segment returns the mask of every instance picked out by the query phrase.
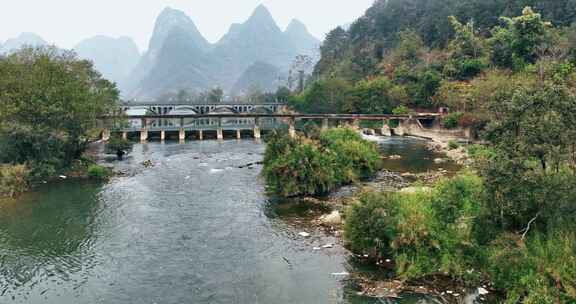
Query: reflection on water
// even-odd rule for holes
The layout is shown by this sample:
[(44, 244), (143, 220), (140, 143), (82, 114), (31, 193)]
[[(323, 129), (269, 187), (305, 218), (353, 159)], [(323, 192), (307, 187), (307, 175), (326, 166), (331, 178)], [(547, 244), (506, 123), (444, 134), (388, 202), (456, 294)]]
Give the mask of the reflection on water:
[[(125, 162), (114, 164), (120, 169), (137, 173), (133, 176), (117, 178), (105, 185), (67, 181), (43, 187), (17, 201), (0, 202), (0, 303), (50, 303), (54, 304), (117, 303), (387, 303), (359, 297), (346, 286), (346, 280), (330, 274), (350, 271), (347, 254), (341, 247), (320, 251), (313, 250), (314, 244), (331, 241), (320, 235), (305, 240), (298, 236), (298, 228), (283, 220), (284, 214), (265, 196), (259, 166), (238, 168), (261, 160), (264, 146), (251, 141), (206, 141), (183, 144), (155, 143), (135, 146), (134, 151)], [(139, 164), (150, 159), (155, 165), (147, 170)], [(397, 303), (422, 303), (407, 297)]]
[(429, 142), (422, 139), (406, 137), (373, 137), (372, 139), (376, 141), (380, 147), (383, 154), (388, 157), (393, 156), (401, 156), (401, 159), (384, 159), (384, 166), (387, 170), (395, 172), (406, 172), (419, 173), (437, 170), (442, 168), (451, 171), (455, 171), (459, 168), (454, 162), (449, 161), (442, 163), (435, 163), (434, 160), (438, 158), (445, 158), (446, 156), (433, 151), (427, 148)]

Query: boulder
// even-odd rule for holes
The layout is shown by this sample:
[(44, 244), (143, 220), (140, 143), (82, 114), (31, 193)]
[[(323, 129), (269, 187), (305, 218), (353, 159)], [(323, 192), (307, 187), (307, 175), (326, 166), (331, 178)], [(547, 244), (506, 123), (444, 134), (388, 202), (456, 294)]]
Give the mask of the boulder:
[(338, 225), (342, 224), (342, 217), (339, 211), (334, 211), (331, 213), (320, 217), (320, 221), (322, 224), (329, 225)]

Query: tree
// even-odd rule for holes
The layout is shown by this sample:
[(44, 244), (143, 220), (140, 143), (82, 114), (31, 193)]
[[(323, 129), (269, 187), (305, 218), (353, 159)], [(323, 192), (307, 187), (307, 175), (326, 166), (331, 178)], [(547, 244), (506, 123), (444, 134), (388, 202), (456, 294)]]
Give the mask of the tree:
[(566, 86), (547, 82), (541, 86), (521, 87), (511, 94), (511, 98), (493, 100), (489, 107), (493, 120), (488, 126), (485, 136), (497, 155), (483, 167), (481, 171), (484, 177), (490, 197), (490, 210), (496, 211), (499, 222), (505, 229), (512, 230), (524, 229), (530, 220), (536, 217), (544, 223), (561, 217), (560, 210), (574, 212), (570, 198), (563, 197), (572, 193), (564, 190), (573, 188), (570, 184), (574, 182), (574, 172), (566, 176), (566, 170), (574, 151), (574, 140), (576, 133), (574, 126), (576, 122), (576, 98)]
[(294, 87), (294, 83), (297, 83), (297, 90), (299, 94), (304, 90), (305, 82), (305, 75), (310, 73), (314, 65), (314, 61), (311, 56), (305, 55), (297, 55), (294, 60), (291, 66), (289, 72), (288, 81), (288, 88), (292, 90)]
[(224, 93), (222, 89), (218, 87), (209, 91), (208, 94), (207, 99), (209, 103), (220, 103), (223, 101)]
[(393, 109), (406, 100), (407, 98), (405, 91), (400, 87), (395, 85), (390, 81), (382, 76), (377, 78), (361, 81), (352, 89), (350, 97), (345, 104), (344, 109), (347, 112), (369, 114), (388, 114), (392, 113)]
[(492, 37), (488, 40), (491, 50), (491, 59), (493, 64), (500, 67), (517, 69), (522, 67), (527, 64), (534, 64), (538, 58), (538, 49), (544, 41), (547, 29), (552, 25), (543, 21), (541, 15), (534, 12), (530, 7), (526, 7), (521, 16), (510, 18), (504, 17), (500, 19), (505, 23), (505, 27), (497, 27), (492, 30)]
[(487, 65), (482, 58), (484, 55), (484, 48), (482, 39), (478, 37), (475, 31), (473, 22), (471, 21), (464, 25), (457, 20), (454, 16), (450, 16), (449, 18), (455, 33), (454, 38), (450, 43), (448, 49), (450, 52), (450, 59), (448, 63), (444, 68), (444, 73), (453, 78), (459, 80), (466, 80), (477, 76)]
[(344, 80), (336, 78), (330, 78), (328, 79), (324, 79), (314, 82), (304, 93), (304, 101), (301, 110), (311, 113), (329, 113), (342, 112), (345, 103), (349, 96), (351, 88), (350, 84)]
[(289, 88), (285, 87), (279, 87), (276, 92), (276, 102), (280, 102), (284, 103), (288, 102), (291, 96), (291, 91)]
[(41, 48), (25, 48), (12, 55), (0, 59), (0, 104), (0, 139), (7, 145), (0, 145), (0, 162), (18, 162), (22, 163), (41, 162), (53, 168), (62, 166), (79, 157), (88, 142), (88, 132), (96, 126), (98, 116), (111, 112), (116, 108), (119, 94), (114, 84), (102, 78), (89, 61), (79, 60), (73, 52), (62, 51), (51, 46)]

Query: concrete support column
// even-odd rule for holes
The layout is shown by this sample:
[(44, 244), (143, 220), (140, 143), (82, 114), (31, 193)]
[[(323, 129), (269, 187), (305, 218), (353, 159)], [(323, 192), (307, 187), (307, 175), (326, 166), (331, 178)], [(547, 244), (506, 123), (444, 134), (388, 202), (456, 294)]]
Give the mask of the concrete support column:
[(184, 128), (180, 128), (179, 133), (179, 139), (180, 141), (184, 141), (186, 138), (186, 132)]
[(111, 133), (109, 129), (104, 129), (102, 132), (102, 138), (100, 138), (104, 141), (108, 141), (110, 139)]
[(148, 137), (148, 133), (147, 129), (142, 129), (140, 133), (140, 141), (143, 142), (147, 141)]
[(128, 139), (128, 135), (127, 132), (122, 132), (122, 138), (123, 140), (127, 140)]
[(257, 116), (255, 119), (255, 123), (253, 131), (254, 135), (254, 138), (258, 140), (261, 139), (260, 121), (260, 120)]
[(289, 125), (289, 135), (291, 138), (295, 138), (296, 136), (295, 119), (296, 118), (290, 118)]
[(160, 135), (161, 141), (165, 141), (166, 137), (166, 132), (163, 130), (162, 130)]
[(148, 134), (147, 121), (144, 117), (141, 121), (142, 128), (140, 134), (140, 141), (143, 142), (147, 141), (148, 137)]
[(406, 125), (404, 121), (400, 120), (399, 123), (398, 127), (394, 129), (394, 134), (398, 136), (405, 136), (407, 133), (405, 126)]
[(261, 139), (261, 131), (259, 127), (260, 126), (254, 126), (254, 131), (253, 129), (254, 134), (254, 138), (257, 139)]
[(323, 118), (322, 125), (322, 129), (325, 130), (329, 128), (329, 121), (326, 117), (324, 120)]
[(218, 128), (217, 131), (217, 139), (219, 140), (223, 140), (224, 138), (223, 134), (223, 130), (222, 128)]
[(392, 132), (392, 131), (388, 125), (384, 125), (381, 130), (381, 132), (382, 136), (386, 136), (391, 137), (393, 135)]
[(358, 130), (360, 129), (360, 119), (356, 118), (354, 120), (353, 118), (352, 124), (352, 128)]
[(389, 121), (386, 119), (384, 120), (383, 121), (383, 125), (381, 131), (382, 136), (387, 136), (391, 137), (393, 135), (392, 132), (392, 131), (389, 125)]
[(241, 140), (241, 131), (242, 130), (238, 129), (236, 131), (236, 136), (238, 140)]
[(199, 140), (203, 140), (203, 130), (199, 130)]

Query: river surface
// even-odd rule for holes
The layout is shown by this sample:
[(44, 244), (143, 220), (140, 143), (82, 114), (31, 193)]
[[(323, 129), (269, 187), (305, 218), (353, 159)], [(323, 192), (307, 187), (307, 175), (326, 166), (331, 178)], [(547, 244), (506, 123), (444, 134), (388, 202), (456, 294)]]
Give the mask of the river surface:
[[(308, 239), (298, 235), (303, 230), (284, 220), (278, 206), (266, 196), (259, 165), (243, 166), (263, 160), (264, 145), (250, 140), (240, 141), (137, 144), (125, 162), (111, 162), (116, 168), (131, 173), (104, 184), (66, 180), (43, 186), (15, 201), (0, 201), (0, 303), (52, 304), (117, 303), (197, 304), (212, 303), (318, 304), (327, 303), (437, 303), (434, 299), (406, 294), (401, 300), (371, 299), (358, 296), (348, 285), (345, 274), (354, 271), (347, 252), (330, 236), (315, 232)], [(395, 164), (416, 172), (434, 168), (434, 156), (427, 151), (423, 142), (409, 139), (391, 139), (381, 142), (384, 151), (405, 157)], [(333, 248), (318, 250), (312, 248), (336, 242)], [(150, 159), (155, 166), (146, 169), (140, 163)]]

